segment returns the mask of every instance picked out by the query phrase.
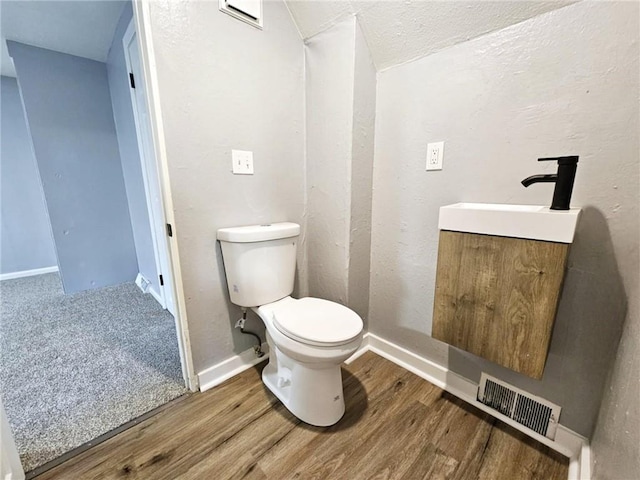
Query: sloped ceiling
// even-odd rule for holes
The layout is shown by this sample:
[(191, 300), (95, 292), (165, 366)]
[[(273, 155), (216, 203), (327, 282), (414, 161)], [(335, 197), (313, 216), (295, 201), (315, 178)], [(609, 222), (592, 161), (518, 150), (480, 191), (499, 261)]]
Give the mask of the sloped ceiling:
[(1, 61), (0, 74), (15, 77), (14, 66), (8, 54), (5, 40), (8, 39), (65, 53), (104, 62), (107, 56), (119, 18), (126, 2), (110, 0), (56, 1), (12, 0), (0, 0)]
[(356, 14), (368, 44), (377, 69), (382, 70), (435, 52), (442, 49), (470, 39), (523, 21), (527, 19), (572, 3), (577, 0), (539, 1), (518, 0), (506, 1), (410, 0), (361, 1), (357, 0), (285, 0), (302, 37), (306, 39), (329, 28), (347, 16)]

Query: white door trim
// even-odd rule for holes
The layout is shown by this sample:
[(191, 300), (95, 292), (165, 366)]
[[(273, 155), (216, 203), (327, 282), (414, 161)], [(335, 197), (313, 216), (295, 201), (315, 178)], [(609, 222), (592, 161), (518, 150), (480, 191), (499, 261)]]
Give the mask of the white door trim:
[(0, 400), (0, 480), (25, 480), (25, 475), (8, 420), (1, 399)]
[(155, 56), (150, 28), (149, 1), (137, 0), (133, 2), (133, 24), (136, 31), (142, 70), (142, 78), (138, 80), (143, 82), (145, 88), (154, 157), (154, 165), (158, 179), (162, 198), (163, 222), (171, 224), (174, 228), (173, 237), (163, 235), (163, 239), (167, 243), (168, 263), (168, 274), (171, 278), (171, 289), (173, 294), (176, 326), (182, 366), (182, 371), (187, 387), (193, 391), (198, 391), (198, 378), (194, 368), (184, 293), (179, 256), (179, 252), (173, 212), (173, 203), (169, 179), (169, 172), (160, 103)]
[[(164, 285), (160, 285), (158, 277), (151, 286), (158, 285), (154, 296), (164, 308), (175, 314), (175, 310), (173, 302), (173, 296), (170, 291), (170, 275), (168, 275), (168, 246), (164, 240), (165, 234), (165, 225), (163, 213), (159, 212), (152, 191), (159, 191), (159, 183), (156, 166), (152, 160), (153, 154), (153, 146), (145, 120), (138, 108), (139, 95), (144, 85), (138, 85), (137, 89), (133, 88), (129, 89), (136, 131), (136, 135), (140, 160), (148, 216), (149, 220), (157, 274), (164, 280)], [(127, 72), (134, 72), (135, 68), (133, 67), (129, 49), (136, 33), (135, 23), (132, 18), (122, 40)], [(139, 83), (141, 75), (135, 71), (137, 75)]]

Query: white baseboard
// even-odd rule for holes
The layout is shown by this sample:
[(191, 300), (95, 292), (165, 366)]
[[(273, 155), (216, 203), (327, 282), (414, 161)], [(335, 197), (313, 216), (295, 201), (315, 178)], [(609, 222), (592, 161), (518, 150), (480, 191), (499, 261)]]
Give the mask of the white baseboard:
[(138, 273), (135, 280), (135, 283), (143, 293), (147, 293), (154, 297), (154, 298), (163, 308), (167, 308), (165, 304), (162, 297), (151, 282), (143, 275), (140, 273)]
[(591, 480), (591, 454), (590, 445), (588, 441), (584, 441), (582, 446), (580, 455), (578, 459), (580, 465), (580, 469), (577, 473), (576, 479), (585, 480)]
[(259, 363), (268, 359), (269, 348), (266, 342), (262, 344), (262, 349), (265, 355), (261, 357), (256, 357), (253, 349), (248, 349), (241, 353), (208, 368), (202, 371), (197, 374), (200, 388), (200, 391), (205, 391), (218, 385), (238, 374)]
[(52, 267), (47, 267), (29, 270), (0, 274), (0, 281), (26, 277), (39, 275), (49, 273), (58, 272), (58, 266), (50, 266)]
[(0, 432), (3, 432), (0, 436), (0, 478), (3, 480), (24, 480), (25, 476), (18, 452), (9, 422), (1, 399), (0, 400)]
[(476, 397), (478, 385), (440, 365), (379, 337), (369, 332), (363, 339), (363, 344), (356, 354), (348, 360), (350, 362), (368, 350), (373, 352), (389, 360), (492, 416), (498, 419), (560, 453), (570, 458), (570, 463), (568, 480), (590, 480), (590, 453), (588, 439), (559, 424), (555, 440), (551, 440), (528, 429), (522, 425), (477, 401)]

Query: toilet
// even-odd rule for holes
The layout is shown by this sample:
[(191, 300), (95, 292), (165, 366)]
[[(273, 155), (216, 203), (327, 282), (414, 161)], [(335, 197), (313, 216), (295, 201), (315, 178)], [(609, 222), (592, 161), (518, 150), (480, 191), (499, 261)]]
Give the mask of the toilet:
[(359, 315), (349, 308), (331, 301), (309, 297), (297, 299), (291, 297), (294, 285), (297, 243), (301, 228), (298, 224), (288, 222), (271, 224), (218, 229), (217, 238), (221, 244), (224, 265), (231, 302), (243, 308), (251, 308), (264, 321), (269, 349), (269, 361), (262, 374), (263, 381), (270, 391), (299, 419), (314, 426), (329, 426), (338, 422), (345, 412), (340, 365), (358, 349), (362, 341), (363, 323)]

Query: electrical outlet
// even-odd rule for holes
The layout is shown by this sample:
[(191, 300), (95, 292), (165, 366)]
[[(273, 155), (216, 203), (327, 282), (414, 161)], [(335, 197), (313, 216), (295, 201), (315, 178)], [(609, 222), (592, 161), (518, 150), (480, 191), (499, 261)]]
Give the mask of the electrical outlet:
[(253, 175), (254, 171), (253, 166), (253, 153), (250, 151), (232, 150), (232, 170), (233, 174), (248, 175)]
[(426, 168), (427, 171), (434, 170), (442, 170), (443, 166), (443, 162), (444, 142), (438, 142), (434, 143), (428, 143), (427, 153)]

